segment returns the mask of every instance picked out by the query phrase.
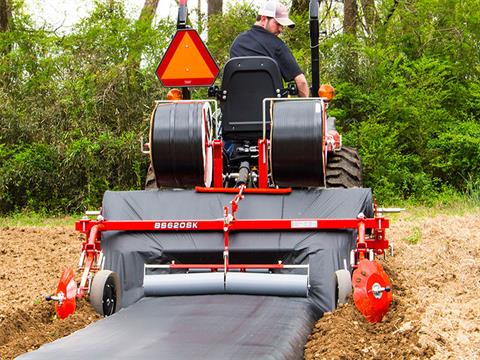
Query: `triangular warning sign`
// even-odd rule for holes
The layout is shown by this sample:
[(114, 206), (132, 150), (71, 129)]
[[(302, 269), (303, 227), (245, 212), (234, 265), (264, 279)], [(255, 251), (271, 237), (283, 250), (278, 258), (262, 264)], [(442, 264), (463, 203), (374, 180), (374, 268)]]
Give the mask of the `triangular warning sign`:
[(212, 85), (219, 72), (218, 66), (199, 36), (195, 29), (186, 29), (184, 30), (178, 30), (168, 48), (157, 69), (156, 73), (162, 84), (167, 87), (181, 87), (208, 86)]

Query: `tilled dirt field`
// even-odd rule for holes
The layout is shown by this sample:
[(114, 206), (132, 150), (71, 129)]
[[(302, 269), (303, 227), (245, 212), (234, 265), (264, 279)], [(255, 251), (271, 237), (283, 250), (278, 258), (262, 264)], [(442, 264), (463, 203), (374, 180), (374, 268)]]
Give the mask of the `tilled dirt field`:
[[(394, 301), (390, 311), (382, 323), (373, 325), (366, 322), (352, 304), (347, 304), (332, 314), (327, 314), (318, 321), (305, 348), (305, 359), (407, 359), (422, 358), (445, 359), (480, 359), (480, 209), (472, 214), (461, 216), (440, 215), (429, 218), (414, 219), (410, 214), (405, 213), (392, 223), (389, 238), (395, 243), (395, 255), (382, 262), (392, 280)], [(71, 227), (47, 228), (10, 228), (0, 226), (0, 359), (9, 359), (66, 335), (99, 319), (88, 303), (81, 301), (75, 314), (66, 320), (56, 320), (53, 305), (45, 302), (43, 297), (55, 289), (62, 270), (77, 263), (82, 239)]]
[(480, 359), (480, 210), (475, 213), (463, 216), (438, 216), (413, 220), (408, 214), (404, 214), (392, 224), (388, 234), (395, 246), (395, 257), (387, 257), (383, 264), (393, 283), (393, 303), (389, 312), (382, 323), (372, 325), (367, 323), (351, 303), (318, 321), (308, 343), (305, 348), (305, 359), (413, 359), (417, 358), (450, 359)]

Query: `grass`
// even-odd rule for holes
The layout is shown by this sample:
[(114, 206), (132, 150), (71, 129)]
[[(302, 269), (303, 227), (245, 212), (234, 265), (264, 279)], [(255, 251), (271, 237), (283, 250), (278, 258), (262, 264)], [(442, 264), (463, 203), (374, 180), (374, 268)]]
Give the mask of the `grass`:
[[(401, 201), (397, 203), (389, 204), (377, 204), (381, 207), (398, 207), (406, 209), (406, 214), (386, 214), (387, 217), (394, 221), (401, 217), (412, 218), (420, 218), (431, 217), (441, 215), (454, 215), (461, 216), (465, 214), (476, 213), (480, 213), (480, 200), (477, 192), (477, 196), (463, 195), (445, 196), (434, 199), (430, 205), (409, 200)], [(76, 220), (81, 219), (82, 215), (78, 214), (68, 215), (50, 215), (47, 213), (40, 213), (25, 211), (7, 215), (0, 215), (0, 229), (6, 227), (57, 227), (62, 226), (73, 227)], [(421, 237), (421, 231), (419, 236), (414, 234), (412, 238), (407, 240), (415, 244)]]
[[(379, 207), (396, 207), (405, 208), (408, 214), (407, 218), (411, 217), (420, 218), (431, 217), (441, 215), (461, 216), (467, 214), (480, 212), (480, 192), (473, 193), (462, 194), (454, 193), (450, 193), (438, 194), (428, 202), (421, 202), (417, 200), (406, 200), (391, 204), (379, 204)], [(395, 214), (388, 214), (388, 218), (395, 219), (401, 215)]]
[(412, 230), (412, 234), (409, 236), (403, 239), (404, 240), (410, 244), (413, 245), (418, 244), (422, 239), (422, 233), (420, 228), (418, 227), (414, 227)]
[(439, 204), (441, 205), (436, 204), (436, 205), (430, 207), (426, 206), (411, 206), (407, 207), (409, 214), (418, 218), (433, 217), (439, 215), (461, 216), (467, 214), (476, 213), (480, 213), (480, 206), (462, 202), (455, 202), (447, 205)]
[(52, 227), (71, 226), (73, 229), (75, 221), (82, 217), (79, 215), (69, 215), (55, 216), (38, 213), (26, 212), (21, 212), (6, 216), (0, 216), (0, 228), (11, 227)]

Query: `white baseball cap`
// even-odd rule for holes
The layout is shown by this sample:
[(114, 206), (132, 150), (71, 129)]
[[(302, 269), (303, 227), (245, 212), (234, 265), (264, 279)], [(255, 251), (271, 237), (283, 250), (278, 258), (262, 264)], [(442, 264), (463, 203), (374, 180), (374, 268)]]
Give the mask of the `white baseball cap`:
[(287, 27), (293, 28), (295, 25), (293, 21), (289, 17), (289, 10), (282, 4), (276, 0), (267, 0), (261, 8), (258, 14), (262, 16), (265, 16), (273, 18), (281, 25)]

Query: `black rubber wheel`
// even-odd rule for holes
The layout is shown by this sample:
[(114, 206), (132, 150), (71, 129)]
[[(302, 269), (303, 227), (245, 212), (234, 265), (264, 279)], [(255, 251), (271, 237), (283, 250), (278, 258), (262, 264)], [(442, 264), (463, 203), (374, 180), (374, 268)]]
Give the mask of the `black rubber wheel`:
[(93, 279), (89, 298), (90, 302), (94, 308), (100, 315), (109, 316), (113, 314), (119, 310), (121, 306), (121, 287), (118, 275), (114, 272), (107, 270), (101, 270), (96, 273)]
[(361, 161), (357, 150), (349, 147), (343, 147), (340, 151), (328, 153), (326, 171), (326, 186), (332, 188), (348, 188), (363, 187), (363, 182)]

